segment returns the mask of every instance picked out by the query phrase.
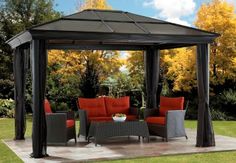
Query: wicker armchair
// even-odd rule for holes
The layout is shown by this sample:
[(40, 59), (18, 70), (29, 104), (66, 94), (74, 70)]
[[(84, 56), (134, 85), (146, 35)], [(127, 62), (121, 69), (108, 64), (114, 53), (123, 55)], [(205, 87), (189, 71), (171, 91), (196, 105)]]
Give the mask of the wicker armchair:
[(52, 145), (61, 145), (59, 144), (67, 145), (68, 140), (73, 139), (75, 139), (75, 143), (77, 142), (76, 137), (75, 121), (74, 116), (74, 112), (61, 112), (53, 113), (51, 110), (50, 104), (48, 100), (46, 99), (45, 98), (44, 104), (46, 116), (47, 130), (47, 144)]
[(185, 131), (184, 122), (185, 114), (186, 110), (183, 110), (184, 101), (184, 97), (171, 98), (165, 97), (160, 97), (160, 108), (158, 109), (145, 109), (144, 114), (145, 121), (147, 122), (150, 134), (162, 137), (164, 138), (167, 142), (169, 138), (180, 137), (184, 137), (188, 138)]

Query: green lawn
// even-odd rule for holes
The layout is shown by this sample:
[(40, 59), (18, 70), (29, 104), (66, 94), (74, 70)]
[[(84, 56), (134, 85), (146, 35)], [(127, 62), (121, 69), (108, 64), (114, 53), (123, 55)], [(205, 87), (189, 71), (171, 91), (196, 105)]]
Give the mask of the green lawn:
[[(202, 154), (181, 155), (169, 156), (153, 157), (147, 158), (133, 159), (125, 160), (107, 161), (104, 162), (124, 163), (127, 162), (127, 163), (134, 162), (153, 162), (170, 163), (174, 162), (174, 163), (178, 162), (179, 163), (199, 163), (197, 162), (206, 163), (211, 163), (209, 162), (220, 163), (224, 162), (227, 163), (235, 163), (236, 161), (236, 151), (234, 152), (221, 152)], [(214, 121), (213, 123), (216, 134), (219, 134), (229, 136), (236, 137), (236, 121)], [(14, 120), (12, 119), (1, 119), (0, 117), (0, 139), (12, 139), (14, 136)], [(0, 163), (7, 163), (12, 162), (17, 163), (22, 161), (4, 144), (0, 141)], [(30, 119), (31, 118), (27, 119), (27, 131), (26, 135), (29, 136), (31, 135), (31, 129), (32, 123)], [(196, 121), (186, 121), (186, 128), (196, 128)]]

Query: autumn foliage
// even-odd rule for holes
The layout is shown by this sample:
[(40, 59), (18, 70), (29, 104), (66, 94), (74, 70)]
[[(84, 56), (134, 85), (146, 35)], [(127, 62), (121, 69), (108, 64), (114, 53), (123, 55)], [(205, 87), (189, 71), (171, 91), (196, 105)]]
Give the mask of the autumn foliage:
[(215, 40), (215, 42), (211, 44), (211, 59), (210, 63), (211, 73), (211, 84), (216, 85), (222, 85), (228, 80), (235, 82), (236, 80), (235, 57), (236, 59), (236, 16), (234, 6), (230, 4), (225, 1), (219, 0), (213, 0), (211, 3), (202, 5), (199, 10), (197, 15), (197, 19), (195, 23), (198, 28), (206, 30), (213, 32), (219, 33), (221, 36)]

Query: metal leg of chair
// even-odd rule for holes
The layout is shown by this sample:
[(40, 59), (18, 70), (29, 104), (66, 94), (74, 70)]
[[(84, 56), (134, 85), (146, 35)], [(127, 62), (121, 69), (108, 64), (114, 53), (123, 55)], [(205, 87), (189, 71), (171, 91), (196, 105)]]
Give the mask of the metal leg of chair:
[(188, 136), (186, 134), (185, 136), (186, 140), (188, 140)]

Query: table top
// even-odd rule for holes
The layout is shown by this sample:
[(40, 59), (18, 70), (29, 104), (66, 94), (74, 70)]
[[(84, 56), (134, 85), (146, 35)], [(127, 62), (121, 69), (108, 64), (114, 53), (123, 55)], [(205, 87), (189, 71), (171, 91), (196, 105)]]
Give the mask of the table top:
[(146, 121), (140, 120), (134, 120), (130, 121), (125, 121), (121, 122), (115, 121), (91, 121), (91, 125), (92, 123), (95, 124), (102, 124), (106, 123), (107, 124), (111, 124), (112, 123), (113, 124), (118, 123), (122, 124), (123, 123), (146, 123)]

